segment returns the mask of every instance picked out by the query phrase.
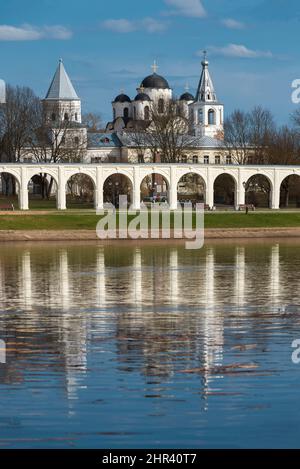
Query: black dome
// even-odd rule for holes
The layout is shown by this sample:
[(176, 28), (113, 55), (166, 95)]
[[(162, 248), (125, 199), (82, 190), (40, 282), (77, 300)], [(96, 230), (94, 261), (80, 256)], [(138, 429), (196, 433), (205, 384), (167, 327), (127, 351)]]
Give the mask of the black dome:
[(130, 104), (131, 100), (128, 96), (124, 94), (121, 94), (117, 96), (114, 101), (116, 104), (116, 102), (123, 103), (129, 102)]
[(141, 85), (142, 87), (147, 88), (165, 89), (169, 89), (170, 88), (168, 83), (166, 79), (161, 76), (154, 73), (155, 74), (149, 76), (144, 79)]
[(145, 93), (140, 93), (135, 97), (135, 101), (150, 101), (150, 97)]
[(194, 101), (195, 100), (194, 96), (190, 93), (187, 92), (183, 94), (180, 98), (180, 100), (190, 101)]

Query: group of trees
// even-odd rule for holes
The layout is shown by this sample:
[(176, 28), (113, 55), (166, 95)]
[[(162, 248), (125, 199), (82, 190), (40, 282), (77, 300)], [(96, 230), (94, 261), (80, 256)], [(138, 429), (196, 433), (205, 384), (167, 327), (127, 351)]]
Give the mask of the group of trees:
[[(43, 106), (41, 101), (29, 87), (13, 87), (8, 85), (6, 91), (6, 103), (0, 106), (0, 162), (6, 162), (11, 163), (18, 162), (23, 158), (31, 157), (34, 161), (42, 163), (76, 162), (81, 160), (86, 150), (86, 140), (83, 133), (78, 132), (75, 124), (66, 119), (60, 119), (53, 123), (46, 119)], [(40, 174), (37, 181), (41, 187), (41, 194), (43, 198), (49, 198), (51, 193), (54, 181), (45, 174)], [(83, 116), (83, 122), (90, 131), (97, 131), (101, 125), (101, 116), (90, 113)], [(14, 178), (6, 174), (1, 176), (5, 181), (4, 187), (6, 192), (10, 187), (10, 192), (15, 193), (15, 185)]]

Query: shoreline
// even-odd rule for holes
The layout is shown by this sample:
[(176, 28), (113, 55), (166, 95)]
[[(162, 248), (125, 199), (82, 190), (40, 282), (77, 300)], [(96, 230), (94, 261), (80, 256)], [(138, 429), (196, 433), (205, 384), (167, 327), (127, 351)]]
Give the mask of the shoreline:
[[(149, 238), (129, 239), (99, 239), (94, 230), (8, 230), (0, 230), (0, 243), (20, 241), (71, 241), (95, 241), (107, 243), (118, 242), (124, 243), (125, 241), (134, 243), (135, 242), (166, 242), (170, 240), (177, 241), (187, 241), (189, 238), (175, 238), (173, 230), (171, 230), (171, 237), (166, 239), (160, 238)], [(205, 229), (205, 239), (255, 239), (278, 238), (300, 238), (300, 227), (270, 228), (227, 228)]]

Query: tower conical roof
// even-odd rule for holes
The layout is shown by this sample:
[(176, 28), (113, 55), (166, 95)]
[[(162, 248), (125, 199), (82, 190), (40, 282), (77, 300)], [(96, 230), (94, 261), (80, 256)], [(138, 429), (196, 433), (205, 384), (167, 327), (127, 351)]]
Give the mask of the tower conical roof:
[(206, 56), (202, 62), (202, 73), (200, 79), (199, 85), (198, 87), (195, 101), (198, 102), (217, 102), (217, 98), (212, 80), (209, 71), (208, 67), (209, 63), (206, 59)]
[(65, 69), (62, 61), (60, 59), (59, 64), (46, 96), (45, 100), (80, 100)]

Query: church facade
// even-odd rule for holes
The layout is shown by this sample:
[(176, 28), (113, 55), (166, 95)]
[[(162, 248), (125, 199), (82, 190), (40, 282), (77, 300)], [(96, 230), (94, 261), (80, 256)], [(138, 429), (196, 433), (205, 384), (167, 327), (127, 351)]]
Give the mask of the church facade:
[[(132, 133), (143, 132), (151, 125), (151, 111), (154, 106), (158, 113), (164, 113), (170, 102), (175, 102), (180, 116), (188, 122), (189, 134), (194, 136), (192, 147), (188, 149), (183, 157), (183, 163), (216, 164), (228, 164), (232, 162), (226, 154), (223, 141), (224, 137), (224, 106), (218, 99), (209, 69), (209, 64), (205, 56), (202, 62), (202, 68), (196, 96), (186, 90), (178, 99), (173, 96), (173, 91), (166, 78), (157, 74), (157, 64), (153, 64), (153, 73), (142, 80), (138, 87), (136, 96), (132, 99), (125, 93), (119, 94), (112, 102), (112, 119), (102, 131), (88, 131), (87, 127), (82, 123), (82, 111), (81, 100), (76, 91), (62, 61), (60, 61), (45, 98), (42, 102), (47, 126), (53, 129), (53, 136), (56, 130), (62, 123), (66, 123), (67, 129), (63, 137), (63, 144), (75, 149), (80, 147), (81, 162), (86, 163), (135, 163), (139, 162), (139, 153)], [(153, 155), (150, 149), (145, 149), (144, 162), (153, 162)], [(34, 156), (27, 153), (24, 161), (29, 162), (34, 160)]]

